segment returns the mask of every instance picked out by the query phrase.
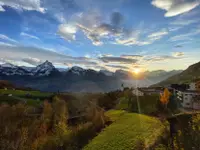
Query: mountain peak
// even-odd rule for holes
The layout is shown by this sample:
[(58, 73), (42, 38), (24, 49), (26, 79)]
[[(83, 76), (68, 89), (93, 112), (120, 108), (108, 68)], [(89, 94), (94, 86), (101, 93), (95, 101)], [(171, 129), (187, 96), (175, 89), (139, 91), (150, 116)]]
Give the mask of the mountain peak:
[(1, 65), (1, 67), (14, 68), (18, 68), (16, 66), (10, 63), (5, 63)]
[(49, 75), (54, 69), (55, 71), (55, 68), (52, 63), (47, 60), (45, 62), (39, 65), (34, 69), (34, 73), (40, 76), (42, 76)]
[(72, 70), (81, 71), (85, 70), (82, 68), (77, 66), (74, 66), (70, 69)]
[(85, 70), (82, 68), (77, 66), (73, 66), (69, 71), (70, 71), (75, 74), (80, 75), (80, 73), (84, 72)]
[(52, 63), (47, 60), (45, 62), (39, 65), (39, 66), (43, 66), (48, 67), (48, 66), (54, 68), (55, 68)]

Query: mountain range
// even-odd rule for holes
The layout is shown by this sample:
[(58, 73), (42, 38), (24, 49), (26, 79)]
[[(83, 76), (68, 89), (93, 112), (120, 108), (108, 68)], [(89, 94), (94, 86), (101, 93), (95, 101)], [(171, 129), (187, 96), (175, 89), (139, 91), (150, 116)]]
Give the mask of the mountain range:
[(80, 67), (75, 66), (66, 70), (60, 69), (55, 68), (51, 62), (45, 60), (45, 62), (33, 68), (21, 66), (17, 66), (8, 63), (0, 65), (0, 80), (6, 80), (10, 81), (18, 86), (31, 87), (29, 88), (38, 89), (44, 91), (56, 92), (57, 91), (64, 92), (68, 91), (69, 92), (107, 92), (112, 90), (116, 90), (121, 88), (122, 84), (127, 87), (142, 86), (148, 86), (159, 82), (171, 76), (181, 72), (180, 70), (176, 71), (177, 70), (167, 72), (163, 70), (153, 71), (152, 72), (148, 71), (140, 75), (140, 77), (134, 76), (134, 74), (130, 72), (122, 70), (118, 70), (115, 72), (111, 72), (107, 70), (103, 70), (97, 71), (90, 69), (84, 69)]
[(200, 78), (200, 62), (197, 63), (190, 66), (185, 70), (180, 73), (170, 77), (165, 80), (162, 81), (152, 86), (167, 86), (171, 84), (180, 84), (194, 82), (192, 81), (199, 80)]

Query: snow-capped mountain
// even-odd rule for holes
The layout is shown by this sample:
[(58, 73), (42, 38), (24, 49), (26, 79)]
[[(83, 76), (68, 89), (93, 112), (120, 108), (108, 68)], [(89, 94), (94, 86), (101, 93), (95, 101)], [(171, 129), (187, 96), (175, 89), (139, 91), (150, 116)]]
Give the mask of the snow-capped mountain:
[(0, 65), (0, 75), (4, 75), (8, 76), (15, 75), (30, 75), (30, 72), (20, 67), (7, 63), (5, 64)]
[(106, 70), (101, 70), (99, 71), (107, 76), (113, 76), (115, 74), (113, 72)]
[(9, 67), (0, 66), (0, 80), (6, 80), (10, 81), (16, 85), (21, 86), (28, 87), (45, 91), (49, 91), (53, 92), (60, 91), (65, 91), (77, 92), (81, 91), (88, 92), (102, 92), (114, 90), (120, 89), (119, 88), (121, 84), (119, 80), (112, 76), (106, 76), (104, 73), (100, 72), (90, 69), (84, 69), (80, 67), (75, 66), (66, 70), (67, 71), (60, 71), (54, 67), (52, 63), (47, 61), (46, 62), (31, 69), (29, 67), (29, 69), (16, 66), (11, 68)]
[(18, 67), (14, 65), (9, 63), (5, 63), (5, 64), (0, 65), (1, 67), (6, 68), (16, 68)]
[(46, 76), (50, 75), (53, 71), (59, 71), (56, 69), (55, 68), (51, 62), (47, 61), (45, 61), (45, 62), (39, 65), (35, 68), (30, 71), (34, 74), (32, 75), (39, 76)]
[(77, 66), (73, 66), (72, 68), (67, 71), (68, 72), (78, 75), (84, 74), (86, 70), (82, 68)]
[[(117, 72), (110, 72), (106, 70), (97, 71), (90, 69), (84, 69), (80, 67), (75, 66), (64, 71), (59, 71), (59, 69), (55, 68), (51, 62), (47, 61), (33, 68), (21, 67), (10, 64), (6, 64), (0, 65), (0, 80), (7, 80), (17, 85), (45, 91), (50, 91), (54, 92), (59, 91), (68, 91), (77, 92), (81, 91), (90, 92), (102, 92), (120, 89), (123, 82), (124, 86), (131, 86), (135, 85), (135, 81), (138, 80), (138, 86), (144, 86), (144, 85), (148, 86), (162, 80), (165, 77), (164, 74), (168, 74), (161, 71), (159, 71), (152, 74), (154, 75), (150, 75), (151, 72), (144, 74), (144, 80), (135, 78), (131, 72), (120, 70), (115, 71)], [(145, 80), (152, 81), (152, 83), (147, 82)]]
[(10, 76), (18, 75), (25, 76), (47, 76), (51, 74), (51, 73), (55, 71), (55, 72), (57, 71), (51, 62), (47, 61), (45, 61), (45, 62), (41, 64), (36, 67), (33, 68), (27, 67), (22, 66), (22, 67), (7, 63), (0, 65), (0, 74)]

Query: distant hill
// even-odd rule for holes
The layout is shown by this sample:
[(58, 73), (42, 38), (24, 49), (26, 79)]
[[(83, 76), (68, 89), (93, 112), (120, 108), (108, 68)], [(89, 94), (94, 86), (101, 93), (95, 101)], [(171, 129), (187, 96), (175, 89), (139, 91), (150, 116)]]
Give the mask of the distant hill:
[(183, 83), (188, 83), (198, 79), (200, 79), (200, 62), (197, 63), (192, 65), (187, 68), (187, 69), (180, 73), (168, 78), (168, 79), (165, 80), (158, 83), (158, 84), (152, 86), (166, 86), (168, 85), (178, 83), (176, 84)]

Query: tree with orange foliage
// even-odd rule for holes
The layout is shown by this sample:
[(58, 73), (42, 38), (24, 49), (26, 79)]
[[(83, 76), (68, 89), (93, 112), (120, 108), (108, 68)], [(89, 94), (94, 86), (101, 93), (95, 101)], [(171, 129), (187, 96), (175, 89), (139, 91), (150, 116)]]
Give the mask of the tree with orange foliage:
[(167, 88), (165, 88), (163, 94), (161, 92), (160, 97), (160, 99), (161, 103), (165, 105), (166, 107), (169, 101), (169, 97), (170, 99), (171, 94)]

